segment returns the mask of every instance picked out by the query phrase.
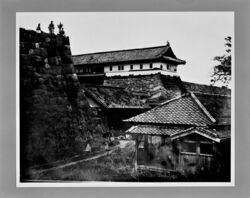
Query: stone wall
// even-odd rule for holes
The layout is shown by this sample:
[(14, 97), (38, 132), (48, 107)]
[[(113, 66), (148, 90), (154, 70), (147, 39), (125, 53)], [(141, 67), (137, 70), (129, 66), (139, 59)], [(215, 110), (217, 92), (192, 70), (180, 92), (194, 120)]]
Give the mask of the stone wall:
[(98, 149), (101, 145), (103, 140), (103, 134), (107, 130), (104, 126), (102, 121), (90, 108), (86, 100), (85, 94), (81, 90), (79, 82), (72, 62), (69, 38), (65, 36), (45, 33), (40, 33), (30, 30), (20, 29), (20, 114), (21, 176), (23, 178), (27, 177), (27, 171), (30, 166), (48, 163), (70, 157), (83, 152), (88, 142), (94, 148)]
[(160, 103), (173, 98), (180, 96), (185, 91), (182, 87), (181, 81), (179, 77), (165, 76), (166, 75), (157, 74), (154, 74), (150, 75), (140, 75), (136, 76), (118, 77), (107, 77), (104, 81), (104, 85), (108, 85), (122, 87), (137, 94), (147, 98), (148, 103)]

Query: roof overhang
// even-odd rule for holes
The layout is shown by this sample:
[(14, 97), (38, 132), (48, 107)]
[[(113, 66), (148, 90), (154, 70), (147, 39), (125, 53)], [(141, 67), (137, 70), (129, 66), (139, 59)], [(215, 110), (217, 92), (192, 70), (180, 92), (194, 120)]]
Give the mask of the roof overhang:
[(207, 130), (206, 128), (205, 132), (203, 128), (203, 130), (196, 128), (195, 129), (189, 130), (176, 134), (171, 137), (171, 140), (173, 140), (183, 137), (193, 134), (197, 134), (209, 139), (218, 143), (221, 141), (221, 137), (220, 139), (217, 134), (214, 132), (210, 130)]
[(152, 58), (138, 59), (134, 59), (121, 61), (109, 62), (100, 62), (92, 63), (76, 64), (74, 62), (74, 66), (81, 67), (86, 67), (90, 66), (93, 67), (93, 66), (97, 67), (115, 65), (127, 64), (138, 63), (138, 64), (141, 63), (158, 62), (162, 60), (160, 57), (156, 57), (158, 58)]
[(186, 64), (186, 61), (176, 58), (166, 56), (162, 56), (162, 59), (167, 61), (170, 62), (168, 61), (178, 64)]
[(171, 140), (174, 140), (183, 137), (193, 134), (197, 134), (213, 141), (218, 143), (224, 138), (220, 138), (216, 133), (216, 131), (211, 130), (203, 128), (199, 128), (191, 127), (185, 129), (181, 128), (173, 128), (165, 126), (165, 127), (146, 125), (135, 125), (137, 126), (133, 126), (126, 131), (126, 133), (133, 134), (152, 135), (162, 136), (166, 136), (170, 137)]

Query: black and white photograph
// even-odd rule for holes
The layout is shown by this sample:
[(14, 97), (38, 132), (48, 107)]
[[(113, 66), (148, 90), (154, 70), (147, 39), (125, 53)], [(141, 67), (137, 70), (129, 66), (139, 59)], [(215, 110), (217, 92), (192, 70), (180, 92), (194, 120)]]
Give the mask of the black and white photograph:
[(234, 186), (235, 182), (235, 120), (235, 80), (234, 49), (235, 45), (234, 32), (234, 12), (17, 12), (16, 17), (16, 101), (16, 120), (17, 124), (16, 135), (16, 180), (18, 187), (101, 186)]

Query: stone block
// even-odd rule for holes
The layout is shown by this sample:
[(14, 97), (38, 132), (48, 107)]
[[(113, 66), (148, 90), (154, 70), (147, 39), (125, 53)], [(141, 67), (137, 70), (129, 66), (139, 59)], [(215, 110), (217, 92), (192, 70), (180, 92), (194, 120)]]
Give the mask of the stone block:
[(43, 57), (47, 57), (48, 55), (48, 53), (46, 49), (44, 48), (37, 48), (35, 49), (30, 49), (29, 52), (30, 55), (35, 55)]
[(74, 64), (63, 64), (62, 69), (64, 74), (70, 74), (70, 75), (75, 73), (75, 69), (73, 65)]
[(35, 66), (40, 66), (44, 65), (44, 61), (42, 57), (40, 56), (34, 55), (30, 55), (32, 65)]
[(48, 60), (48, 64), (53, 65), (59, 65), (60, 64), (60, 60), (57, 56), (55, 57), (49, 57)]
[(31, 62), (31, 57), (29, 55), (25, 54), (20, 54), (20, 64), (23, 65), (31, 65), (32, 61)]

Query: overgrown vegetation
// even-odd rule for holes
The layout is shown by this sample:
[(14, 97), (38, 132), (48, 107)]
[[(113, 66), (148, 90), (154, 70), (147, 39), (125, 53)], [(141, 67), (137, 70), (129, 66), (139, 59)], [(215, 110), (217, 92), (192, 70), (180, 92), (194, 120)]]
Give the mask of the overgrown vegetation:
[(134, 143), (130, 142), (125, 148), (116, 150), (108, 156), (102, 157), (98, 159), (80, 163), (66, 168), (50, 171), (40, 174), (36, 174), (30, 177), (34, 180), (55, 180), (78, 181), (136, 181), (136, 177), (133, 170), (134, 166)]
[(214, 84), (218, 82), (221, 82), (224, 86), (228, 86), (228, 85), (231, 80), (232, 64), (231, 65), (232, 57), (231, 51), (232, 43), (232, 38), (229, 36), (225, 38), (226, 53), (223, 55), (214, 57), (214, 61), (217, 61), (218, 63), (218, 64), (214, 66), (214, 70), (212, 76), (211, 83)]

